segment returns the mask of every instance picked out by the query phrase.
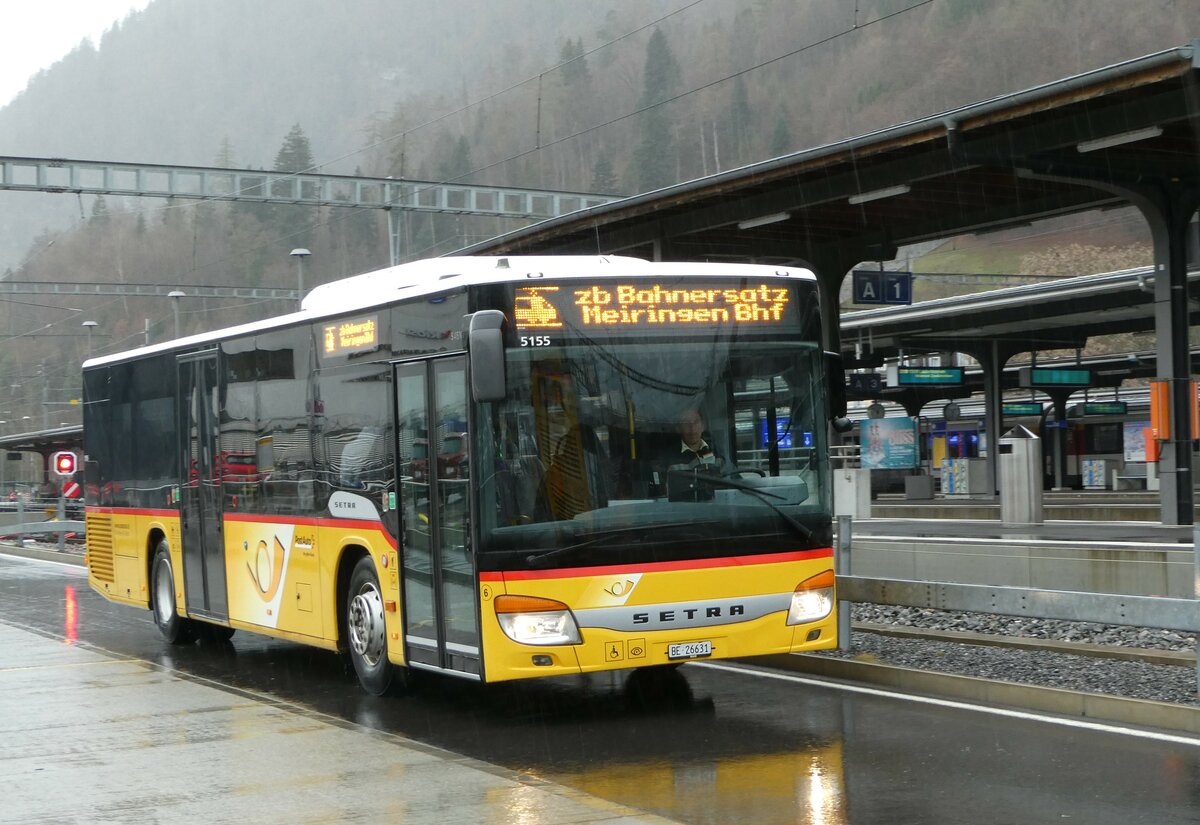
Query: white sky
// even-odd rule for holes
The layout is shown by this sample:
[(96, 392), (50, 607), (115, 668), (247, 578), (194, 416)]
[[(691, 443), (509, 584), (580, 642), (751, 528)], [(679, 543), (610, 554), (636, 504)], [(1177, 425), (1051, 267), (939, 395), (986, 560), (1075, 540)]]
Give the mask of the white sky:
[(125, 17), (131, 11), (144, 9), (151, 0), (7, 0), (1, 4), (3, 24), (0, 28), (0, 106), (7, 105), (26, 85), (31, 76), (58, 61), (73, 49), (86, 37), (97, 46), (104, 31)]

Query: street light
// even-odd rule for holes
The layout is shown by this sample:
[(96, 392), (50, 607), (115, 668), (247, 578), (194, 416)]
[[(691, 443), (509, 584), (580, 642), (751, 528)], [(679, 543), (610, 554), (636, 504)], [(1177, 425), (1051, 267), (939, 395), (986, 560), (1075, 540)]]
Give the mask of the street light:
[(180, 298), (186, 297), (186, 293), (179, 290), (174, 290), (168, 293), (168, 297), (172, 299), (173, 312), (174, 316), (174, 336), (177, 340), (180, 336), (179, 301)]
[(97, 322), (90, 320), (86, 320), (81, 323), (81, 326), (85, 328), (87, 335), (87, 357), (90, 359), (92, 355), (92, 329), (98, 326)]
[(297, 310), (301, 309), (304, 291), (304, 279), (303, 266), (304, 258), (312, 254), (309, 249), (303, 248), (295, 248), (290, 252), (290, 256), (295, 257), (297, 264), (298, 289)]

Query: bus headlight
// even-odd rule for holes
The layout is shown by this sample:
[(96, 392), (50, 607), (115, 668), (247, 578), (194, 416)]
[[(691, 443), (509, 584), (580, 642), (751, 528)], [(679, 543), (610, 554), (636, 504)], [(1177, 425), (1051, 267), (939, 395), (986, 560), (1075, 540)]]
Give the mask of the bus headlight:
[(797, 625), (817, 621), (829, 615), (833, 608), (835, 599), (835, 574), (831, 569), (801, 582), (793, 593), (786, 625)]
[(522, 644), (543, 645), (581, 644), (581, 639), (577, 625), (568, 607), (561, 602), (537, 597), (502, 595), (495, 599), (495, 608), (501, 628), (510, 639)]

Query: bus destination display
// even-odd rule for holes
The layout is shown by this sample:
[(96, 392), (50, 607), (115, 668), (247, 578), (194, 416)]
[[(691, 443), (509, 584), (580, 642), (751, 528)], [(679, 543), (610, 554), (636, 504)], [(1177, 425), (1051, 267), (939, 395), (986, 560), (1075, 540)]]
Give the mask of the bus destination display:
[(346, 320), (323, 327), (323, 350), (325, 355), (349, 354), (374, 350), (379, 345), (379, 334), (377, 317), (373, 315), (366, 317)]
[(522, 332), (542, 332), (548, 338), (556, 331), (566, 328), (581, 331), (678, 332), (696, 328), (730, 327), (779, 328), (793, 324), (794, 293), (789, 285), (756, 284), (720, 285), (687, 284), (667, 286), (660, 284), (631, 284), (615, 282), (602, 284), (525, 286), (515, 288), (513, 313), (516, 329)]

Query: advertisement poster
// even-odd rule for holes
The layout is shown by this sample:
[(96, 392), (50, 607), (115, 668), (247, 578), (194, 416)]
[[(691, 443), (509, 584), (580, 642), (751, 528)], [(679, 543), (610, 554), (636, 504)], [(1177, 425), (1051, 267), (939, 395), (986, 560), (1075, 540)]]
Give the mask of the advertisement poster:
[(1123, 423), (1123, 456), (1125, 462), (1145, 462), (1147, 458), (1146, 454), (1145, 431), (1150, 425), (1148, 421), (1132, 421)]
[(860, 451), (860, 464), (863, 469), (904, 469), (918, 466), (917, 433), (915, 420), (906, 417), (902, 418), (871, 419), (861, 422)]
[(941, 490), (946, 496), (965, 495), (969, 492), (969, 459), (943, 459), (941, 463)]
[(1081, 463), (1082, 484), (1087, 489), (1105, 489), (1108, 484), (1106, 474), (1108, 462), (1102, 459), (1083, 459)]

